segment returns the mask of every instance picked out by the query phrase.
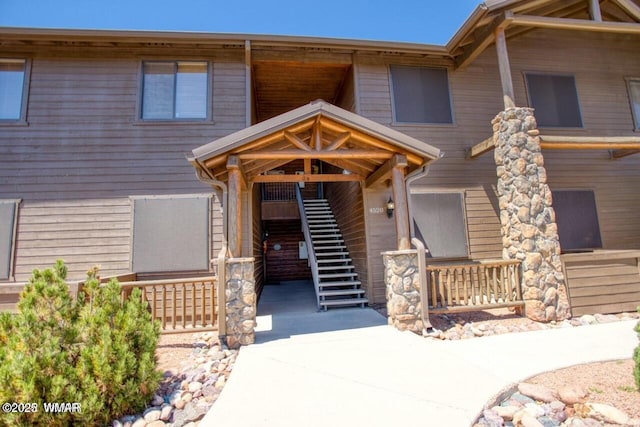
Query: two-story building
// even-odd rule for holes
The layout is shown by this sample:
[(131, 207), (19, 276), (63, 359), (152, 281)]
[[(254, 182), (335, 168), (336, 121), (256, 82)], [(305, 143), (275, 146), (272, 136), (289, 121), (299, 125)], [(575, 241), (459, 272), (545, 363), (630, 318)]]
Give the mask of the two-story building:
[[(640, 4), (637, 0), (491, 0), (479, 5), (446, 46), (321, 38), (198, 33), (0, 28), (0, 281), (25, 281), (33, 270), (62, 258), (68, 263), (71, 278), (80, 279), (91, 265), (100, 264), (104, 276), (132, 271), (147, 277), (207, 273), (224, 245), (230, 257), (253, 257), (256, 289), (269, 282), (332, 275), (335, 281), (356, 283), (353, 294), (340, 293), (340, 286), (331, 287), (333, 299), (346, 295), (358, 302), (381, 303), (387, 300), (382, 252), (410, 248), (410, 238), (417, 235), (427, 247), (427, 263), (515, 258), (505, 238), (510, 207), (500, 201), (500, 176), (520, 154), (504, 165), (493, 150), (499, 144), (497, 114), (512, 107), (532, 107), (536, 123), (528, 132), (542, 151), (534, 156), (538, 178), (552, 190), (553, 212), (547, 219), (556, 224), (565, 263), (560, 273), (567, 277), (574, 313), (634, 309), (640, 300), (637, 252), (614, 252), (640, 248)], [(296, 200), (296, 187), (304, 199), (327, 199), (337, 229), (329, 251), (348, 263), (312, 255), (304, 233)], [(562, 298), (541, 285), (532, 299)], [(525, 238), (525, 251), (545, 253)], [(308, 232), (321, 219), (306, 218)], [(519, 212), (523, 224), (531, 215)]]

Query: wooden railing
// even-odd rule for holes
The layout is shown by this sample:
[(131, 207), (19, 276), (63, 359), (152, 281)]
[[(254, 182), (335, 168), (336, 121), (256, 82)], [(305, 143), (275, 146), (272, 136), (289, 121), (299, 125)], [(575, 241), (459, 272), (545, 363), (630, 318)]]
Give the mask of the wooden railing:
[(301, 219), (302, 227), (307, 247), (309, 265), (311, 269), (315, 292), (316, 297), (317, 309), (320, 310), (319, 281), (319, 274), (317, 260), (313, 243), (312, 237), (311, 237), (309, 225), (304, 207), (304, 203), (299, 186), (296, 183), (295, 188), (295, 192)]
[(476, 261), (463, 263), (433, 264), (426, 267), (429, 284), (429, 310), (433, 312), (449, 312), (482, 310), (492, 308), (524, 306), (519, 276), (520, 262), (516, 260), (489, 260), (487, 261)]
[(161, 333), (174, 333), (217, 330), (217, 305), (218, 301), (216, 288), (218, 279), (211, 277), (141, 281), (124, 282), (120, 283), (123, 298), (129, 297), (135, 287), (142, 289), (142, 298), (147, 301), (153, 318), (161, 321)]

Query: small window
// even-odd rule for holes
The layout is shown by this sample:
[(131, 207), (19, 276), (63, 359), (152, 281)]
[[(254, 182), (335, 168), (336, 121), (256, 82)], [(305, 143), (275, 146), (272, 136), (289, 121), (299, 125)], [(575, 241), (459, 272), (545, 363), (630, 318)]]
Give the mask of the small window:
[(422, 241), (429, 252), (428, 256), (435, 258), (467, 258), (469, 253), (464, 206), (464, 193), (416, 193), (411, 195), (411, 207), (416, 237)]
[(535, 109), (535, 115), (538, 126), (543, 127), (581, 128), (583, 125), (575, 81), (575, 77), (568, 75), (558, 75), (527, 73), (525, 75), (530, 106)]
[(23, 119), (23, 109), (25, 89), (26, 61), (18, 59), (0, 59), (0, 120), (15, 121)]
[(443, 68), (436, 68), (401, 66), (390, 66), (394, 105), (395, 122), (433, 124), (449, 124), (453, 122), (447, 70)]
[(640, 79), (629, 79), (628, 82), (629, 95), (634, 123), (635, 130), (640, 130)]
[(576, 251), (593, 249), (602, 247), (601, 239), (594, 192), (590, 190), (563, 190), (561, 191), (552, 191), (553, 205), (556, 215), (556, 219), (561, 249), (564, 251)]
[(188, 195), (190, 196), (144, 197), (132, 197), (133, 212), (132, 270), (137, 273), (171, 272), (188, 271), (205, 271), (209, 269), (210, 253), (210, 208), (211, 198), (207, 196)]
[(204, 62), (144, 62), (143, 70), (142, 120), (183, 120), (204, 119), (208, 118), (208, 64)]
[(14, 245), (18, 204), (19, 200), (0, 200), (0, 280), (6, 280), (11, 278), (12, 274), (13, 259), (15, 250)]

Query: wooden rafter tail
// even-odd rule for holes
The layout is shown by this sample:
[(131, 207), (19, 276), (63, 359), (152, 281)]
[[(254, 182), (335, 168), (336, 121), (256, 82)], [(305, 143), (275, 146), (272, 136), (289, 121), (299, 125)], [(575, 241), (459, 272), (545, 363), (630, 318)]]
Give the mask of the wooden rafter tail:
[(493, 136), (492, 136), (479, 143), (475, 145), (469, 149), (468, 156), (470, 159), (474, 159), (494, 149), (495, 147)]

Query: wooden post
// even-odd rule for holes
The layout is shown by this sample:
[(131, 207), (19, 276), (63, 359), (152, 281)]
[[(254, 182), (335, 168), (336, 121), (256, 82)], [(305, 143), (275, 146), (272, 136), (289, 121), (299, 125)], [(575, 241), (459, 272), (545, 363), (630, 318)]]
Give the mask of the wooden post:
[(514, 92), (509, 60), (508, 55), (505, 33), (503, 28), (498, 28), (495, 34), (497, 54), (498, 56), (499, 70), (502, 86), (504, 103), (505, 109), (515, 107), (514, 98)]
[(602, 22), (602, 18), (599, 0), (590, 0), (590, 14), (593, 21)]
[(236, 167), (229, 168), (228, 191), (228, 214), (227, 218), (229, 222), (228, 231), (229, 250), (232, 257), (240, 257), (242, 252), (242, 178), (240, 169)]
[(395, 207), (394, 215), (395, 219), (397, 239), (398, 250), (403, 250), (410, 249), (410, 239), (409, 216), (406, 192), (406, 183), (404, 177), (404, 166), (395, 166), (392, 170), (392, 190)]

